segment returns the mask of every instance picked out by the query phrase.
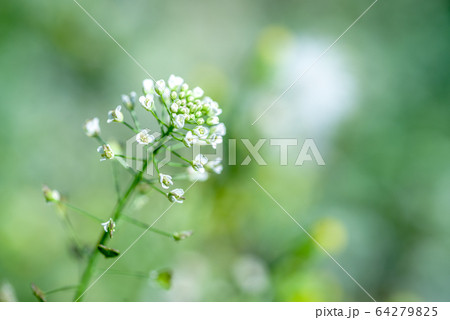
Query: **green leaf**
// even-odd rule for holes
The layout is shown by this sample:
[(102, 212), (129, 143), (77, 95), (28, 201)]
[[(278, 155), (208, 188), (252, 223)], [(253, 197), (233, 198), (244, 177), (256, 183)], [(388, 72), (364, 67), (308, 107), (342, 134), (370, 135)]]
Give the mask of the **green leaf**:
[(47, 302), (44, 292), (38, 287), (33, 283), (31, 284), (31, 288), (33, 292), (33, 293), (38, 300), (38, 301), (43, 302)]
[(101, 244), (99, 245), (98, 246), (98, 250), (107, 258), (112, 258), (116, 257), (121, 253), (117, 250), (112, 248), (109, 248)]

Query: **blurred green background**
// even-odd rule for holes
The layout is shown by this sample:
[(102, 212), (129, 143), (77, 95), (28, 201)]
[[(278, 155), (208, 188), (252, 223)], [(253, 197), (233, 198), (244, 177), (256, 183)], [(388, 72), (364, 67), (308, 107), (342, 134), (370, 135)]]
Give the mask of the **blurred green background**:
[[(192, 187), (184, 204), (173, 206), (155, 226), (168, 231), (195, 230), (193, 237), (177, 243), (156, 234), (146, 234), (111, 270), (134, 273), (167, 268), (173, 269), (172, 289), (164, 290), (147, 279), (108, 273), (87, 293), (86, 301), (367, 301), (371, 300), (252, 180), (252, 176), (329, 251), (358, 282), (379, 301), (448, 301), (450, 294), (450, 161), (450, 85), (449, 68), (450, 2), (445, 0), (381, 0), (306, 74), (252, 127), (252, 122), (373, 2), (364, 0), (230, 1), (79, 1), (155, 78), (167, 78), (172, 72), (201, 87), (222, 106), (229, 139), (285, 138), (314, 139), (327, 165), (294, 166), (300, 147), (291, 147), (288, 166), (279, 164), (279, 149), (266, 143), (261, 151), (268, 165), (239, 165), (248, 153), (238, 140), (238, 166), (225, 166), (223, 174)], [(35, 301), (29, 286), (32, 281), (45, 291), (77, 283), (84, 264), (70, 252), (70, 239), (57, 211), (45, 203), (41, 193), (42, 183), (59, 190), (73, 203), (107, 220), (114, 205), (115, 197), (110, 163), (99, 163), (95, 142), (85, 136), (81, 127), (86, 119), (98, 115), (106, 138), (125, 136), (127, 130), (116, 126), (106, 126), (106, 112), (120, 103), (120, 94), (140, 89), (141, 81), (148, 77), (73, 1), (2, 1), (0, 5), (0, 137), (2, 153), (0, 167), (0, 292), (20, 301)], [(99, 233), (98, 224), (72, 212), (68, 213), (83, 244), (93, 245)], [(151, 224), (170, 203), (152, 192), (146, 204), (132, 215)], [(141, 232), (139, 228), (124, 223), (111, 245), (123, 251)], [(51, 301), (71, 300), (73, 291), (64, 291), (48, 296)], [(107, 268), (112, 261), (102, 261), (98, 273)]]

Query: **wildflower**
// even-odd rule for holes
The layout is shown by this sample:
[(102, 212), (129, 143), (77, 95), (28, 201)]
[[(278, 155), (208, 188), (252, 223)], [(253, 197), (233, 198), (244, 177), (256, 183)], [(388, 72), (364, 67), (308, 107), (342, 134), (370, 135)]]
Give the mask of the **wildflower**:
[(198, 126), (193, 129), (193, 133), (199, 137), (201, 139), (203, 139), (207, 137), (209, 132), (209, 129), (203, 126)]
[(114, 159), (114, 153), (111, 148), (109, 144), (104, 144), (106, 145), (99, 146), (97, 149), (97, 153), (98, 151), (101, 155), (101, 157), (100, 161), (103, 161), (109, 159)]
[(208, 162), (205, 167), (209, 170), (212, 171), (217, 174), (221, 174), (221, 173), (223, 170), (222, 159), (220, 158), (218, 158), (214, 160)]
[(154, 84), (153, 80), (149, 79), (145, 79), (143, 82), (143, 90), (146, 95), (149, 94), (153, 94), (154, 92)]
[(222, 113), (222, 109), (219, 106), (217, 102), (213, 101), (210, 104), (210, 106), (208, 114), (211, 116), (217, 116), (221, 114)]
[(207, 180), (209, 175), (208, 174), (204, 169), (198, 171), (191, 167), (188, 167), (187, 169), (188, 173), (188, 177), (190, 181), (205, 181)]
[(148, 129), (142, 129), (136, 136), (136, 140), (139, 144), (146, 145), (150, 144), (151, 143), (155, 140), (155, 138), (154, 136), (149, 134), (150, 130)]
[(162, 174), (160, 172), (159, 176), (160, 178), (160, 182), (162, 186), (162, 188), (167, 189), (172, 185), (173, 185), (172, 177), (170, 175)]
[(52, 190), (46, 186), (43, 186), (42, 190), (44, 195), (45, 200), (48, 202), (59, 202), (61, 197), (60, 198), (60, 193), (56, 190)]
[(214, 117), (209, 117), (206, 121), (207, 124), (211, 126), (211, 125), (215, 125), (219, 124), (219, 118), (216, 116), (212, 116)]
[(179, 108), (178, 104), (177, 103), (173, 103), (170, 107), (170, 109), (173, 113), (177, 113)]
[(186, 147), (190, 147), (194, 144), (198, 142), (199, 140), (198, 136), (193, 134), (192, 131), (188, 131), (185, 137), (184, 137), (183, 141), (186, 146)]
[(165, 81), (163, 80), (159, 80), (155, 83), (155, 87), (154, 89), (157, 94), (161, 96), (162, 96), (166, 88)]
[(199, 88), (201, 87), (196, 87), (192, 90), (192, 94), (194, 98), (200, 98), (202, 97), (204, 93), (203, 89)]
[(168, 81), (168, 86), (171, 90), (175, 90), (179, 88), (183, 83), (184, 82), (183, 78), (176, 76), (172, 74), (169, 78)]
[(90, 119), (85, 122), (84, 128), (86, 135), (90, 137), (94, 137), (100, 134), (100, 131), (99, 120), (96, 116), (95, 118)]
[(223, 123), (219, 123), (218, 125), (211, 127), (211, 133), (213, 133), (220, 136), (224, 136), (226, 133), (226, 128), (224, 124)]
[(121, 97), (123, 105), (127, 108), (127, 109), (132, 110), (134, 106), (131, 100), (130, 96), (123, 94)]
[(110, 238), (112, 238), (113, 234), (115, 231), (115, 223), (111, 217), (109, 220), (100, 224), (102, 225), (105, 232), (109, 233)]
[(175, 128), (180, 129), (184, 127), (185, 123), (185, 115), (183, 114), (177, 114), (173, 119), (173, 124)]
[(201, 154), (198, 154), (194, 159), (192, 163), (192, 167), (197, 171), (203, 169), (204, 165), (206, 165), (208, 161), (207, 157)]
[(117, 106), (115, 110), (112, 110), (108, 112), (108, 118), (107, 123), (116, 122), (123, 122), (124, 118), (123, 114), (121, 111), (122, 106), (120, 105), (118, 106)]
[(145, 109), (149, 111), (153, 110), (154, 108), (154, 97), (152, 94), (148, 94), (145, 96), (141, 96), (139, 97), (139, 101), (144, 108)]
[(216, 135), (217, 134), (213, 134), (207, 139), (207, 143), (208, 143), (214, 148), (212, 149), (216, 149), (217, 145), (222, 143), (223, 141), (223, 140), (222, 136)]
[(168, 197), (169, 201), (173, 202), (182, 203), (186, 199), (182, 196), (184, 195), (184, 190), (179, 188), (173, 190), (168, 193)]

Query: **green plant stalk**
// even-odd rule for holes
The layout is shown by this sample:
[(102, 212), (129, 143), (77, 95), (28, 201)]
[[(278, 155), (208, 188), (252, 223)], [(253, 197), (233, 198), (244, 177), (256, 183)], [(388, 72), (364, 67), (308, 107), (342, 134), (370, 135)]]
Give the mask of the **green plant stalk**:
[[(102, 233), (96, 245), (93, 250), (90, 254), (86, 267), (82, 275), (81, 280), (74, 297), (74, 302), (81, 302), (88, 287), (92, 276), (95, 270), (95, 266), (99, 256), (99, 252), (97, 249), (98, 245), (105, 245), (109, 239), (107, 231)], [(149, 163), (148, 158), (144, 164), (142, 170), (135, 175), (135, 177), (127, 189), (127, 190), (123, 196), (118, 202), (113, 214), (113, 220), (116, 222), (121, 218), (122, 211), (128, 202), (132, 194), (143, 178), (144, 173)], [(165, 132), (161, 138), (160, 146), (153, 151), (152, 157), (154, 158), (163, 145), (165, 143), (164, 138), (168, 136), (174, 128), (171, 127)]]

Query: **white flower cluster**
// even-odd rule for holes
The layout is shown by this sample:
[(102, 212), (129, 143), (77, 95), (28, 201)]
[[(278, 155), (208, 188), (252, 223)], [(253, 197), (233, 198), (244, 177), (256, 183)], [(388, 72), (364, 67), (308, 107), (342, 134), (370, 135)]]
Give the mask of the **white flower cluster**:
[[(190, 88), (183, 78), (171, 74), (167, 82), (163, 80), (155, 81), (149, 79), (143, 80), (143, 95), (138, 97), (134, 91), (127, 95), (121, 95), (122, 105), (118, 105), (115, 109), (108, 112), (107, 123), (117, 123), (125, 125), (134, 131), (136, 143), (150, 147), (166, 143), (158, 138), (160, 135), (153, 135), (149, 129), (140, 129), (135, 112), (135, 105), (139, 104), (155, 118), (161, 127), (161, 136), (170, 138), (185, 147), (190, 148), (194, 145), (208, 145), (215, 149), (223, 142), (223, 137), (226, 133), (226, 128), (219, 118), (222, 112), (217, 102), (205, 95), (203, 90), (199, 87)], [(203, 181), (207, 179), (209, 173), (221, 174), (223, 168), (220, 157), (210, 161), (203, 154), (197, 154), (192, 161), (179, 156), (188, 163), (187, 176), (190, 180), (198, 180)], [(100, 136), (101, 131), (98, 118), (94, 118), (87, 121), (84, 126), (86, 135), (96, 138), (101, 144), (97, 150), (101, 156), (101, 161), (124, 157), (114, 152), (110, 145), (103, 141)], [(169, 190), (174, 184), (173, 180), (178, 180), (177, 176), (160, 173), (158, 169), (160, 185), (162, 189), (167, 190), (167, 194), (161, 190), (171, 202), (183, 203), (184, 190), (179, 188)], [(112, 235), (114, 228), (114, 221), (108, 221), (101, 225)], [(128, 110), (131, 115), (134, 125), (129, 124), (122, 113), (123, 109)], [(157, 108), (157, 102), (161, 102), (161, 108)]]

